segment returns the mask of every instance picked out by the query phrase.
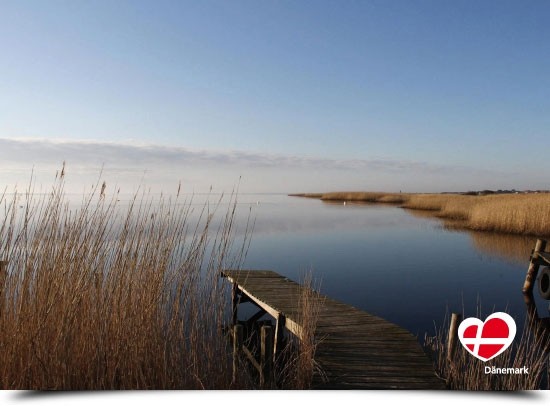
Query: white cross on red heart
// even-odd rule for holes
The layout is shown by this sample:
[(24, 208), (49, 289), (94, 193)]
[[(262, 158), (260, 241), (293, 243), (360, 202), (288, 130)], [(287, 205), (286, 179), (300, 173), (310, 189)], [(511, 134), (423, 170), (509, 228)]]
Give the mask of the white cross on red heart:
[(458, 331), (459, 339), (466, 350), (475, 357), (485, 362), (499, 355), (507, 349), (512, 343), (516, 333), (516, 324), (512, 317), (503, 312), (497, 312), (492, 314), (483, 322), (479, 319), (473, 317), (465, 319), (460, 325)]

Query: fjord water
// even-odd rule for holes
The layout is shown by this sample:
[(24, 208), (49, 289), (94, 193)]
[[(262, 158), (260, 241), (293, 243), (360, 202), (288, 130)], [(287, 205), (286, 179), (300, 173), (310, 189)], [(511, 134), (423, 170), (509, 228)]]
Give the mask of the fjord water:
[[(434, 326), (441, 326), (447, 312), (461, 312), (465, 317), (480, 316), (485, 317), (495, 311), (506, 311), (516, 319), (519, 332), (525, 318), (526, 308), (521, 290), (529, 260), (530, 251), (535, 245), (536, 238), (448, 229), (441, 221), (425, 212), (411, 211), (388, 205), (328, 203), (319, 200), (271, 194), (253, 195), (238, 195), (238, 209), (241, 226), (245, 215), (250, 211), (255, 221), (250, 247), (242, 268), (247, 269), (270, 269), (299, 282), (309, 270), (318, 282), (322, 293), (398, 324), (421, 338), (426, 334), (434, 335)], [(548, 304), (534, 291), (539, 317), (548, 317)]]

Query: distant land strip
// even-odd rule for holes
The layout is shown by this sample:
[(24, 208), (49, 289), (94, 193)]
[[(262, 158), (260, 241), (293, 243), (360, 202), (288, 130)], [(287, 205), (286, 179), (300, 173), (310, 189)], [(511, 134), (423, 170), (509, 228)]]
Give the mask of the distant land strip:
[(437, 194), (411, 193), (361, 192), (339, 192), (290, 194), (289, 196), (320, 199), (324, 201), (338, 202), (386, 204), (392, 204), (407, 209), (428, 211), (435, 217), (447, 220), (445, 225), (456, 228), (464, 228), (476, 230), (544, 237), (550, 236), (550, 191), (483, 190), (458, 193), (441, 193)]

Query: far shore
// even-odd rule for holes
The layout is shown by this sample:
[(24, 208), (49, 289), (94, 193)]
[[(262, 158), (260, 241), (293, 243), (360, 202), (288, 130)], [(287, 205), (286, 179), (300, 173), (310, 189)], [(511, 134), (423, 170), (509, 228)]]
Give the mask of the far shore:
[(380, 204), (391, 204), (408, 209), (429, 211), (432, 215), (449, 221), (452, 226), (482, 231), (487, 231), (545, 237), (550, 236), (550, 193), (546, 191), (497, 191), (486, 190), (477, 192), (455, 193), (398, 193), (376, 192), (339, 192), (290, 194), (289, 196), (320, 199), (326, 201), (361, 202)]

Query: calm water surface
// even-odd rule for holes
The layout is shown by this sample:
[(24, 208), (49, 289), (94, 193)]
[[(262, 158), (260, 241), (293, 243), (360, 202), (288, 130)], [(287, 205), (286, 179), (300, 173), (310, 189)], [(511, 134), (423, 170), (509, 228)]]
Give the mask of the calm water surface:
[[(418, 211), (408, 211), (394, 206), (357, 204), (328, 203), (315, 199), (296, 198), (283, 195), (240, 195), (238, 199), (241, 215), (250, 208), (256, 221), (251, 243), (243, 268), (274, 270), (298, 282), (308, 270), (319, 282), (322, 293), (391, 321), (422, 337), (425, 333), (434, 334), (434, 324), (440, 327), (447, 312), (463, 312), (465, 317), (476, 316), (480, 308), (483, 318), (494, 311), (506, 311), (514, 317), (520, 329), (525, 318), (526, 308), (521, 291), (530, 254), (536, 239), (487, 233), (450, 230), (440, 220)], [(534, 293), (539, 317), (548, 317), (548, 304)]]

